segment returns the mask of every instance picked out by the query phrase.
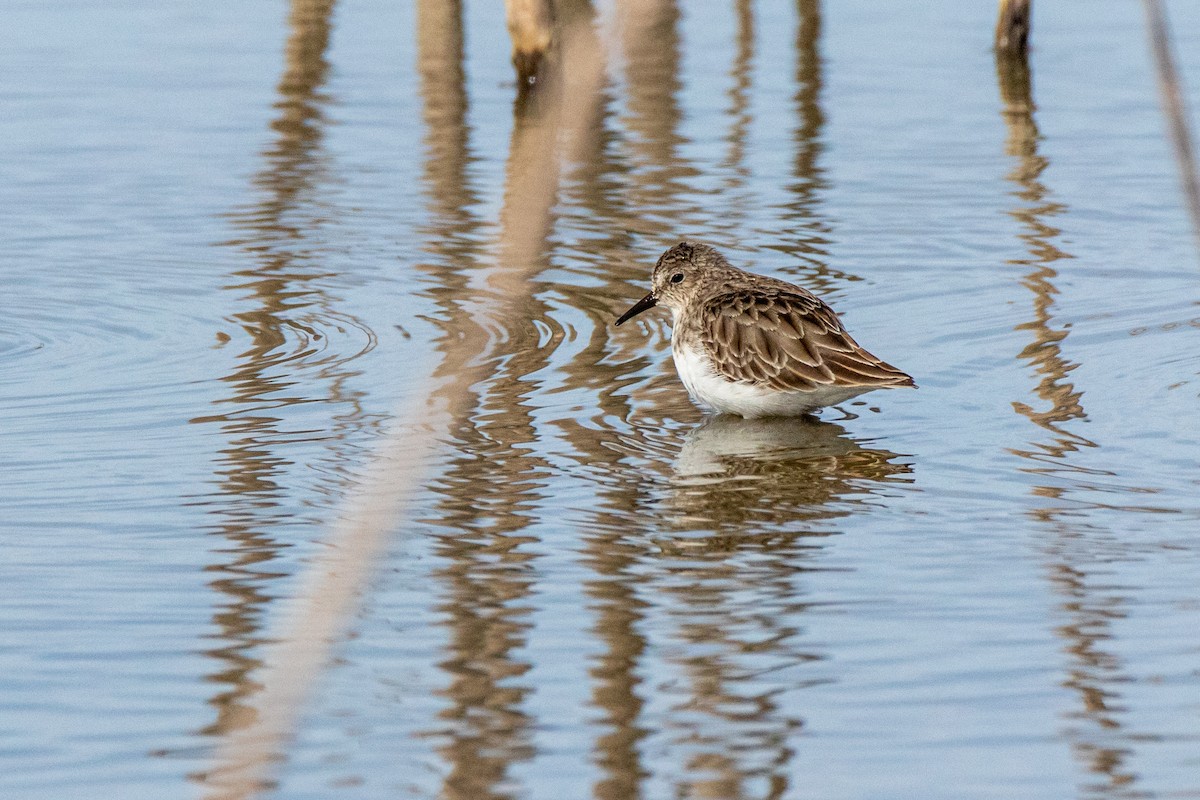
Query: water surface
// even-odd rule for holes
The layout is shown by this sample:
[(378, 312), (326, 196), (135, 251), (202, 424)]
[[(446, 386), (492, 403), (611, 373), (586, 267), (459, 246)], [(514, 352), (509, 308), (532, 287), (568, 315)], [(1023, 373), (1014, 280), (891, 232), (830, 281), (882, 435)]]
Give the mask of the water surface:
[[(280, 766), (274, 797), (552, 798), (725, 797), (1119, 798), (1200, 796), (1200, 480), (1197, 476), (1200, 278), (1135, 3), (1039, 5), (1031, 76), (997, 66), (989, 49), (992, 7), (940, 1), (889, 12), (834, 3), (661, 4), (639, 29), (596, 4), (610, 59), (592, 149), (564, 167), (548, 230), (503, 318), (479, 319), (480, 275), (494, 262), (517, 149), (532, 119), (515, 108), (501, 9), (493, 4), (298, 1), (278, 6), (15, 3), (6, 16), (16, 35), (0, 59), (3, 234), (0, 394), (4, 418), (0, 601), (0, 791), (16, 798), (203, 796), (216, 743), (254, 720), (265, 643), (388, 427), (449, 374), (479, 370), (460, 402)], [(670, 365), (667, 321), (653, 312), (618, 330), (611, 321), (644, 293), (653, 259), (683, 236), (714, 243), (741, 265), (787, 278), (823, 294), (865, 346), (915, 375), (920, 390), (880, 392), (803, 421), (706, 420), (689, 402)], [(1200, 87), (1200, 10), (1174, 4), (1175, 43), (1186, 82)], [(486, 343), (484, 362), (453, 361), (460, 340)]]

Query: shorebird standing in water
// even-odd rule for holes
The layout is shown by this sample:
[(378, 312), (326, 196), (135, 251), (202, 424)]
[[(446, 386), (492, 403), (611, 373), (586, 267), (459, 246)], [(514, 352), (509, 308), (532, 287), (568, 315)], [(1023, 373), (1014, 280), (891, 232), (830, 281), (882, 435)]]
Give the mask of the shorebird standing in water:
[(663, 253), (652, 272), (652, 291), (617, 319), (616, 326), (659, 304), (672, 311), (672, 353), (678, 373), (695, 403), (709, 410), (752, 418), (772, 416), (799, 416), (877, 388), (916, 387), (912, 377), (867, 352), (850, 337), (831, 308), (807, 290), (778, 279), (749, 273), (734, 267), (714, 247), (684, 241)]

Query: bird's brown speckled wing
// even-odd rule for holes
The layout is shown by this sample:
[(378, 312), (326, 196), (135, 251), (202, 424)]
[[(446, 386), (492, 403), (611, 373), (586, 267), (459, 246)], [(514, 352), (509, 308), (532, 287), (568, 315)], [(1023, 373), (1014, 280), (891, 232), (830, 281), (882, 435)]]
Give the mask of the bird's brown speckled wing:
[(830, 308), (814, 296), (778, 289), (745, 289), (727, 292), (710, 298), (704, 303), (699, 321), (699, 336), (720, 374), (733, 380), (757, 384), (784, 391), (810, 391), (819, 387), (838, 386), (914, 386), (912, 378), (866, 351), (851, 338)]

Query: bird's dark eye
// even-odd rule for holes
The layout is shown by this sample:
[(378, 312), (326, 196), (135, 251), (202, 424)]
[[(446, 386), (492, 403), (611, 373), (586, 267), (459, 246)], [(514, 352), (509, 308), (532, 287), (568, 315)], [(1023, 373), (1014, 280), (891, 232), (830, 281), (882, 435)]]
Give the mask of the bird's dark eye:
[(669, 279), (672, 284), (677, 284), (681, 282), (684, 278), (684, 273), (675, 273)]

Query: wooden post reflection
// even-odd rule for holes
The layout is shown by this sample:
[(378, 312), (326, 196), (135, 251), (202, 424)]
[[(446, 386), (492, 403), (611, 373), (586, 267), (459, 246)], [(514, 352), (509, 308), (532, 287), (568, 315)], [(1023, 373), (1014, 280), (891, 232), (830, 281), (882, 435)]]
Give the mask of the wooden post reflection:
[(720, 165), (727, 175), (722, 193), (728, 213), (718, 225), (735, 231), (744, 221), (748, 198), (743, 190), (750, 172), (745, 162), (746, 148), (752, 117), (750, 113), (750, 99), (752, 91), (753, 64), (755, 52), (755, 21), (752, 0), (735, 0), (736, 25), (735, 56), (729, 72), (733, 85), (728, 93), (729, 103), (725, 114), (729, 117), (730, 128), (725, 138), (728, 146), (726, 155)]
[[(450, 704), (440, 715), (448, 727), (430, 733), (442, 741), (437, 749), (449, 766), (439, 795), (449, 798), (498, 798), (512, 762), (530, 758), (529, 718), (519, 710), (528, 688), (511, 683), (530, 667), (510, 654), (523, 643), (529, 580), (521, 568), (532, 558), (520, 548), (529, 540), (516, 535), (527, 522), (506, 500), (519, 497), (528, 484), (513, 486), (495, 479), (482, 452), (489, 447), (487, 435), (471, 417), (484, 401), (483, 390), (472, 384), (464, 386), (457, 380), (464, 375), (483, 377), (470, 363), (488, 349), (488, 329), (472, 318), (470, 275), (482, 267), (486, 249), (477, 232), (482, 223), (470, 209), (478, 201), (467, 172), (472, 161), (467, 115), (461, 2), (422, 0), (418, 4), (418, 52), (426, 152), (423, 181), (431, 218), (423, 233), (432, 262), (420, 265), (428, 277), (444, 333), (436, 345), (442, 357), (436, 376), (465, 391), (450, 404), (451, 431), (463, 456), (455, 458), (433, 489), (446, 497), (438, 506), (452, 534), (440, 536), (437, 551), (446, 563), (432, 573), (443, 589), (442, 609), (450, 630), (448, 654), (440, 663), (450, 680), (443, 692)], [(528, 420), (504, 419), (523, 431), (528, 431)], [(503, 457), (504, 464), (521, 473), (524, 467)], [(461, 336), (469, 343), (458, 347)]]
[[(1003, 115), (1007, 129), (1006, 152), (1016, 163), (1007, 177), (1015, 185), (1018, 204), (1010, 213), (1026, 229), (1019, 235), (1030, 256), (1011, 262), (1029, 268), (1022, 282), (1032, 295), (1032, 319), (1016, 328), (1031, 333), (1032, 340), (1019, 355), (1040, 377), (1034, 393), (1044, 404), (1040, 410), (1025, 402), (1013, 402), (1014, 409), (1047, 433), (1049, 437), (1032, 443), (1032, 449), (1014, 448), (1012, 452), (1031, 461), (1026, 471), (1050, 477), (1085, 471), (1068, 463), (1072, 453), (1097, 444), (1064, 428), (1066, 424), (1086, 418), (1081, 393), (1068, 378), (1077, 365), (1065, 357), (1061, 348), (1070, 330), (1054, 325), (1056, 261), (1071, 257), (1054, 243), (1061, 233), (1048, 220), (1067, 211), (1063, 204), (1053, 201), (1041, 178), (1049, 163), (1038, 151), (1039, 134), (1035, 119), (1029, 65), (1024, 55), (998, 51), (996, 60)], [(1083, 767), (1102, 782), (1088, 789), (1106, 792), (1128, 789), (1134, 777), (1124, 765), (1127, 749), (1111, 742), (1121, 725), (1113, 707), (1116, 686), (1125, 680), (1118, 657), (1103, 650), (1113, 620), (1122, 617), (1123, 596), (1095, 590), (1089, 564), (1095, 560), (1088, 530), (1065, 509), (1067, 489), (1051, 483), (1033, 489), (1047, 504), (1031, 515), (1054, 534), (1046, 546), (1048, 580), (1063, 599), (1060, 609), (1068, 621), (1055, 629), (1070, 660), (1064, 685), (1077, 693), (1082, 708), (1073, 714), (1066, 736)]]
[[(534, 445), (539, 435), (526, 397), (532, 389), (530, 376), (543, 370), (564, 334), (539, 295), (559, 181), (559, 159), (587, 146), (585, 124), (596, 116), (603, 61), (587, 20), (563, 23), (563, 72), (516, 102), (506, 170), (497, 267), (486, 270), (489, 243), (480, 239), (479, 221), (463, 210), (475, 196), (468, 184), (469, 155), (462, 81), (460, 11), (447, 17), (433, 0), (422, 3), (422, 38), (440, 36), (452, 44), (422, 43), (422, 88), (430, 163), (424, 179), (433, 219), (426, 233), (433, 262), (425, 265), (445, 333), (436, 345), (442, 356), (438, 374), (450, 413), (449, 434), (455, 441), (454, 454), (431, 489), (440, 496), (437, 553), (445, 564), (433, 570), (450, 634), (446, 657), (439, 663), (449, 679), (441, 692), (448, 700), (439, 729), (429, 732), (449, 767), (439, 795), (464, 800), (509, 797), (513, 765), (533, 757), (532, 720), (521, 708), (530, 688), (520, 678), (532, 665), (519, 656), (529, 627), (535, 540), (524, 532), (544, 498), (540, 486), (552, 470)], [(535, 322), (553, 334), (542, 342)]]
[(821, 294), (832, 294), (844, 283), (858, 277), (831, 268), (828, 259), (831, 227), (821, 210), (821, 196), (829, 186), (821, 160), (825, 150), (824, 133), (826, 121), (821, 98), (824, 84), (822, 56), (820, 48), (823, 29), (823, 20), (820, 0), (796, 0), (797, 24), (795, 42), (794, 99), (796, 126), (793, 132), (794, 150), (792, 177), (787, 188), (793, 197), (787, 208), (788, 215), (781, 226), (786, 235), (780, 240), (780, 249), (797, 259), (802, 264), (803, 285)]
[(685, 141), (677, 131), (683, 115), (677, 100), (682, 84), (680, 75), (681, 57), (678, 27), (680, 12), (673, 0), (622, 0), (618, 4), (628, 87), (628, 103), (630, 114), (627, 124), (635, 138), (632, 144), (647, 153), (646, 161), (669, 173), (677, 163), (677, 148)]
[(617, 9), (621, 25), (621, 46), (624, 54), (628, 117), (623, 121), (629, 133), (628, 142), (636, 168), (630, 175), (633, 184), (630, 189), (631, 206), (637, 210), (632, 229), (655, 244), (664, 244), (688, 231), (702, 219), (692, 198), (697, 191), (681, 180), (697, 173), (677, 152), (686, 141), (678, 129), (683, 119), (677, 96), (682, 88), (680, 38), (678, 30), (679, 11), (674, 0), (618, 0)]
[[(823, 171), (818, 163), (823, 151), (823, 137), (825, 118), (821, 102), (823, 74), (820, 50), (822, 23), (820, 0), (797, 0), (798, 22), (795, 41), (795, 90), (794, 97), (797, 125), (793, 134), (795, 149), (792, 190), (796, 197), (795, 204), (788, 209), (805, 221), (809, 229), (817, 218), (815, 213), (819, 192), (826, 187)], [(824, 242), (812, 242), (818, 245)]]
[[(1080, 708), (1068, 714), (1067, 738), (1078, 761), (1091, 776), (1081, 788), (1103, 795), (1131, 790), (1137, 778), (1126, 763), (1131, 750), (1120, 719), (1122, 710), (1119, 687), (1130, 682), (1120, 658), (1105, 646), (1114, 638), (1113, 624), (1124, 617), (1128, 598), (1116, 588), (1096, 586), (1107, 582), (1105, 564), (1110, 557), (1103, 545), (1098, 547), (1089, 539), (1090, 533), (1085, 527), (1075, 525), (1069, 515), (1053, 509), (1044, 509), (1034, 513), (1035, 518), (1057, 534), (1047, 548), (1051, 560), (1047, 565), (1048, 578), (1055, 590), (1063, 599), (1061, 609), (1067, 621), (1054, 630), (1062, 640), (1069, 660), (1063, 685), (1077, 693)], [(1045, 493), (1050, 500), (1062, 500), (1062, 492), (1053, 489)]]
[(997, 56), (997, 69), (1003, 107), (1002, 113), (1007, 127), (1006, 153), (1014, 158), (1014, 167), (1007, 177), (1017, 187), (1013, 194), (1020, 202), (1009, 212), (1026, 229), (1019, 235), (1030, 255), (1010, 262), (1028, 268), (1022, 284), (1032, 293), (1033, 318), (1016, 329), (1030, 332), (1033, 341), (1018, 356), (1031, 365), (1041, 378), (1034, 392), (1046, 405), (1040, 412), (1024, 402), (1013, 403), (1016, 410), (1053, 435), (1052, 443), (1042, 447), (1046, 454), (1058, 459), (1081, 446), (1090, 447), (1095, 445), (1082, 437), (1064, 430), (1062, 424), (1085, 416), (1081, 403), (1081, 394), (1067, 378), (1077, 365), (1063, 357), (1061, 345), (1069, 330), (1053, 325), (1053, 311), (1057, 289), (1054, 282), (1058, 275), (1053, 263), (1071, 256), (1054, 244), (1061, 232), (1048, 221), (1066, 210), (1063, 204), (1050, 199), (1048, 188), (1039, 180), (1049, 161), (1038, 153), (1039, 134), (1034, 117), (1029, 67), (1024, 57)]
[[(209, 585), (224, 598), (214, 616), (220, 645), (207, 653), (225, 663), (210, 679), (222, 688), (212, 700), (218, 716), (203, 732), (224, 738), (248, 725), (255, 718), (251, 697), (259, 690), (253, 674), (261, 663), (254, 654), (264, 640), (262, 625), (271, 594), (266, 588), (283, 574), (267, 567), (287, 544), (281, 527), (293, 521), (292, 512), (280, 508), (290, 492), (279, 481), (291, 459), (288, 453), (301, 439), (282, 425), (284, 414), (273, 409), (317, 401), (330, 405), (331, 429), (323, 433), (331, 462), (347, 463), (354, 433), (373, 423), (361, 406), (359, 393), (347, 391), (348, 362), (373, 345), (374, 337), (360, 321), (342, 312), (314, 279), (325, 270), (311, 254), (309, 227), (319, 227), (315, 200), (328, 169), (322, 149), (324, 96), (321, 90), (330, 67), (325, 58), (331, 28), (332, 0), (295, 0), (290, 8), (284, 68), (278, 87), (277, 115), (270, 125), (276, 136), (263, 154), (264, 168), (252, 181), (262, 200), (230, 217), (242, 234), (230, 244), (243, 249), (255, 264), (234, 274), (227, 290), (253, 299), (253, 308), (231, 315), (252, 342), (231, 373), (221, 379), (230, 387), (230, 395), (218, 401), (213, 414), (192, 419), (193, 424), (217, 424), (230, 439), (217, 464), (219, 496), (210, 502), (219, 520), (214, 529), (230, 546), (213, 549), (226, 559), (206, 568), (215, 575)], [(349, 352), (336, 354), (318, 368), (306, 363), (302, 342), (340, 325), (362, 336)]]
[(448, 257), (451, 263), (460, 253), (445, 248), (461, 245), (479, 223), (469, 209), (479, 200), (467, 181), (466, 170), (471, 161), (467, 120), (468, 100), (465, 87), (464, 50), (461, 0), (417, 0), (417, 25), (418, 69), (425, 131), (424, 183), (427, 201), (436, 220), (427, 230), (426, 248)]
[[(804, 723), (795, 704), (780, 701), (804, 685), (801, 668), (821, 656), (805, 649), (796, 623), (806, 614), (802, 588), (795, 583), (814, 554), (797, 536), (772, 548), (762, 564), (749, 571), (730, 559), (728, 552), (693, 553), (686, 563), (688, 581), (674, 581), (665, 588), (673, 597), (668, 609), (678, 628), (674, 635), (681, 650), (688, 653), (677, 665), (687, 684), (673, 704), (667, 729), (673, 731), (672, 749), (680, 766), (674, 789), (675, 796), (710, 798), (745, 797), (754, 785), (765, 784), (763, 797), (775, 799), (790, 797), (794, 737)], [(756, 680), (746, 680), (746, 675), (756, 673)], [(753, 603), (744, 602), (747, 595), (755, 598)]]

